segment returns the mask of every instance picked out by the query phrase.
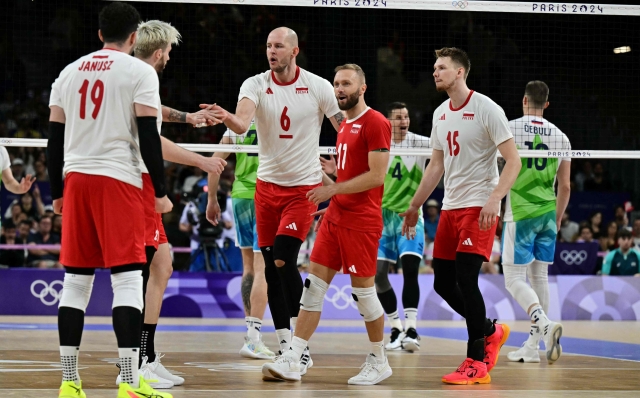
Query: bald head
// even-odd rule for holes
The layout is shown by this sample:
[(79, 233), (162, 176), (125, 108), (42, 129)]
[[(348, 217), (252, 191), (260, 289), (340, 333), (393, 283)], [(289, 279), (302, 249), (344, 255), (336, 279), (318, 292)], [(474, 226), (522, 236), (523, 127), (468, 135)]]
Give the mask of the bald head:
[(278, 41), (286, 43), (293, 48), (298, 47), (298, 37), (295, 31), (287, 27), (279, 27), (270, 32), (268, 41), (273, 38), (273, 41)]

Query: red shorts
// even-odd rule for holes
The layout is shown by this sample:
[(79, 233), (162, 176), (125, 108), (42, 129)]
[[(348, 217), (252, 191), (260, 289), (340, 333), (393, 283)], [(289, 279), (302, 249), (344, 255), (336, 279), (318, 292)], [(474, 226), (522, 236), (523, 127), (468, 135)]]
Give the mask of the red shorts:
[(146, 260), (143, 237), (145, 224), (141, 190), (134, 186), (109, 177), (76, 173), (69, 173), (65, 180), (63, 208), (62, 242), (60, 256), (60, 261), (63, 265), (72, 267), (105, 268), (130, 264), (143, 264)]
[(459, 209), (441, 211), (440, 217), (434, 242), (434, 246), (433, 257), (448, 260), (455, 260), (457, 252), (471, 253), (480, 255), (484, 257), (485, 261), (489, 261), (491, 254), (497, 226), (497, 221), (490, 230), (480, 231), (478, 222), (481, 209), (480, 207), (472, 207)]
[(311, 214), (317, 210), (317, 206), (307, 200), (306, 193), (322, 184), (307, 186), (285, 187), (263, 181), (258, 179), (256, 184), (255, 203), (258, 243), (260, 247), (270, 246), (274, 244), (276, 235), (287, 235), (305, 241), (313, 221)]
[(338, 271), (342, 268), (344, 273), (359, 277), (371, 277), (376, 275), (377, 269), (377, 257), (379, 242), (382, 232), (362, 232), (340, 226), (324, 219), (317, 234), (310, 260), (316, 263)]
[(145, 240), (145, 246), (153, 246), (156, 250), (159, 244), (168, 243), (162, 221), (162, 215), (155, 212), (155, 193), (150, 175), (147, 173), (142, 173), (143, 185), (142, 194), (144, 205), (145, 232), (144, 236)]

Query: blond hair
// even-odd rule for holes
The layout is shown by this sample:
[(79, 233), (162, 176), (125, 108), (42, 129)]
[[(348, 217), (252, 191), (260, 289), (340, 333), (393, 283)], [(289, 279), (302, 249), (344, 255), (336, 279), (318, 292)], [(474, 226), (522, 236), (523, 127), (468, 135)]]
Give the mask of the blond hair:
[(366, 84), (366, 79), (365, 74), (363, 70), (359, 65), (351, 63), (350, 63), (339, 66), (337, 66), (334, 71), (336, 73), (341, 70), (352, 70), (356, 72), (360, 78), (363, 84)]
[(465, 70), (464, 78), (466, 79), (470, 71), (471, 65), (470, 59), (465, 51), (461, 49), (454, 47), (445, 47), (435, 51), (436, 58), (440, 58), (449, 57), (452, 61), (454, 63), (461, 67)]
[(181, 39), (181, 36), (177, 29), (169, 23), (157, 20), (151, 20), (149, 21), (140, 23), (137, 30), (137, 39), (135, 47), (135, 54), (141, 58), (148, 58), (158, 49), (166, 49), (170, 44), (177, 45)]

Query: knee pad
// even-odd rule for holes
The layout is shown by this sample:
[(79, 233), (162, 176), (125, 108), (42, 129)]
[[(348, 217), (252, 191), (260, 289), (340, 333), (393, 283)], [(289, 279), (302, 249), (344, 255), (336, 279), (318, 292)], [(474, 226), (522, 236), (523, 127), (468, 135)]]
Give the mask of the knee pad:
[(65, 273), (63, 285), (62, 295), (59, 303), (59, 307), (68, 307), (78, 309), (85, 312), (90, 299), (95, 275), (84, 275), (69, 273)]
[(384, 313), (383, 308), (377, 296), (375, 287), (365, 288), (354, 288), (352, 290), (352, 296), (357, 305), (359, 312), (366, 322), (371, 322), (381, 317)]
[(142, 311), (144, 305), (143, 302), (143, 287), (141, 271), (129, 271), (113, 274), (111, 276), (112, 288), (114, 296), (113, 301), (112, 308), (121, 307), (132, 307)]
[(404, 279), (411, 278), (415, 278), (417, 281), (421, 259), (422, 258), (413, 254), (407, 254), (402, 256), (401, 255), (401, 260)]
[(389, 272), (390, 262), (386, 260), (377, 260), (377, 271), (375, 277), (375, 285), (377, 293), (381, 294), (386, 292), (392, 289), (388, 276)]
[(309, 274), (304, 283), (304, 287), (300, 303), (300, 308), (312, 312), (321, 312), (323, 307), (324, 298), (329, 287), (327, 283), (313, 274)]
[(297, 260), (302, 243), (300, 239), (285, 235), (277, 235), (274, 242), (273, 251), (273, 255), (274, 263), (279, 260), (285, 262), (284, 266), (297, 266)]
[(505, 287), (514, 298), (526, 312), (533, 305), (540, 302), (536, 293), (526, 282), (527, 266), (503, 264), (503, 268), (505, 280)]

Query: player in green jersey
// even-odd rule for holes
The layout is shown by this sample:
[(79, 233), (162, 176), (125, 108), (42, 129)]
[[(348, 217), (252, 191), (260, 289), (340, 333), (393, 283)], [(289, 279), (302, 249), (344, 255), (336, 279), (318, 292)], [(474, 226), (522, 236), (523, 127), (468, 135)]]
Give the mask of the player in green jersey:
[[(540, 362), (538, 351), (540, 338), (544, 340), (548, 362), (553, 364), (560, 356), (562, 351), (559, 341), (562, 334), (562, 324), (548, 320), (547, 314), (549, 302), (548, 266), (554, 259), (556, 236), (570, 196), (570, 158), (523, 158), (520, 172), (516, 181), (507, 195), (502, 238), (502, 259), (506, 288), (532, 319), (529, 337), (519, 350), (508, 353), (509, 361)], [(519, 149), (569, 152), (571, 148), (568, 138), (554, 125), (543, 118), (543, 112), (548, 106), (549, 87), (542, 81), (532, 81), (527, 84), (523, 101), (523, 117), (509, 122), (510, 128)], [(557, 199), (554, 190), (556, 179), (558, 184)], [(526, 283), (527, 273), (531, 286)]]
[[(241, 250), (243, 261), (243, 273), (241, 285), (241, 293), (244, 307), (247, 332), (244, 344), (240, 351), (240, 356), (257, 359), (271, 359), (276, 355), (267, 348), (262, 339), (260, 333), (264, 314), (267, 303), (267, 286), (265, 276), (265, 265), (263, 256), (258, 245), (254, 199), (258, 166), (258, 153), (237, 153), (236, 155), (235, 178), (231, 192), (237, 238), (236, 241)], [(233, 133), (229, 130), (223, 135), (220, 144), (247, 145), (257, 145), (258, 141), (255, 124), (252, 122), (247, 133), (240, 135)], [(207, 208), (207, 218), (211, 220), (217, 220), (221, 212), (214, 192), (210, 192)], [(209, 187), (217, 187), (220, 176), (210, 174), (208, 183)], [(217, 152), (213, 156), (226, 159), (230, 154)]]

